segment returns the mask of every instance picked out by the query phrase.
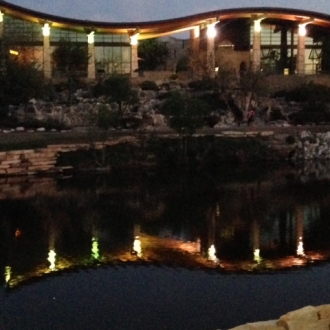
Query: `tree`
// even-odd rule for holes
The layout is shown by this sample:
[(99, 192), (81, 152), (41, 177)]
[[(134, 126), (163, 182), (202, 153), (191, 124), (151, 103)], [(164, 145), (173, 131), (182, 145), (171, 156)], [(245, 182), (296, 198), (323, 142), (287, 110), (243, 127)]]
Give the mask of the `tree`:
[(45, 81), (42, 72), (38, 69), (34, 63), (28, 63), (20, 60), (19, 56), (17, 57), (11, 57), (6, 59), (4, 63), (5, 67), (0, 73), (0, 105), (5, 106), (11, 104), (25, 104), (32, 98), (37, 98), (45, 94)]
[(144, 70), (152, 71), (157, 70), (160, 66), (164, 66), (166, 64), (166, 60), (169, 54), (169, 51), (165, 44), (156, 39), (150, 39), (141, 41), (138, 47), (138, 55), (141, 59), (139, 62), (139, 69)]
[(124, 113), (125, 106), (130, 106), (137, 103), (138, 101), (137, 93), (132, 90), (129, 78), (128, 76), (114, 74), (96, 86), (95, 91), (96, 96), (103, 95), (107, 98), (107, 102), (113, 103), (117, 104), (120, 115), (123, 115)]
[(86, 72), (88, 64), (89, 57), (88, 52), (88, 48), (86, 43), (82, 44), (70, 41), (70, 40), (61, 39), (58, 45), (52, 54), (52, 58), (54, 62), (55, 67), (59, 70), (63, 71), (69, 77), (82, 71)]
[(187, 153), (187, 148), (188, 138), (196, 132), (196, 130), (204, 126), (205, 124), (205, 116), (211, 111), (206, 103), (199, 99), (190, 97), (189, 95), (183, 95), (178, 92), (174, 92), (169, 98), (165, 100), (161, 108), (162, 112), (167, 116), (170, 127), (180, 134), (181, 138), (181, 149), (185, 158)]

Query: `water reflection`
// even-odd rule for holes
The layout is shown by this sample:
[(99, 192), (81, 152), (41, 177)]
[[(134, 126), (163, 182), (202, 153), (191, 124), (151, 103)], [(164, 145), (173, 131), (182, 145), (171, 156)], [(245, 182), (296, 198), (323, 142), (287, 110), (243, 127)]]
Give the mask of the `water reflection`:
[(330, 244), (328, 240), (330, 229), (330, 195), (328, 182), (317, 183), (311, 182), (298, 183), (282, 179), (280, 185), (277, 177), (248, 182), (217, 182), (203, 178), (177, 177), (169, 182), (155, 174), (127, 173), (123, 176), (117, 174), (97, 178), (43, 179), (11, 183), (10, 188), (15, 194), (7, 194), (3, 191), (9, 187), (0, 183), (1, 237), (3, 243), (0, 250), (3, 257), (4, 283), (7, 287), (12, 288), (50, 273), (104, 264), (139, 263), (161, 264), (176, 267), (212, 269), (223, 272), (245, 272), (286, 269), (312, 265), (330, 258)]

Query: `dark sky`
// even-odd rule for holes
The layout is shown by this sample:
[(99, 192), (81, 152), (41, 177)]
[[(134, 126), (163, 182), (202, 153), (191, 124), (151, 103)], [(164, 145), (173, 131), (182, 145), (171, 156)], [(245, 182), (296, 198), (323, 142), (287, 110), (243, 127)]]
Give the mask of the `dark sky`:
[(58, 0), (54, 1), (36, 0), (6, 0), (8, 2), (38, 11), (66, 17), (100, 21), (117, 22), (126, 22), (141, 21), (158, 20), (178, 17), (215, 10), (242, 7), (261, 7), (259, 6), (272, 7), (283, 7), (308, 10), (325, 13), (330, 15), (330, 0), (319, 0), (315, 1), (307, 0), (253, 0), (255, 1), (247, 0), (221, 1), (217, 0), (191, 0), (187, 1), (177, 0), (97, 0), (90, 1), (84, 0)]

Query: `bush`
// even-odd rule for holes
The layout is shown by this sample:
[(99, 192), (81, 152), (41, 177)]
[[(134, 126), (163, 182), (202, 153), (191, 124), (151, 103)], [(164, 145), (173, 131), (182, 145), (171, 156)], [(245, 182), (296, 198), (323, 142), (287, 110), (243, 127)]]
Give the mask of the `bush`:
[(209, 78), (205, 78), (201, 80), (192, 81), (188, 83), (188, 87), (192, 89), (200, 91), (213, 90), (215, 86), (215, 83), (213, 79)]
[(155, 91), (159, 90), (159, 88), (155, 82), (154, 81), (150, 81), (146, 80), (147, 81), (143, 81), (140, 85), (140, 88), (143, 90), (155, 90)]

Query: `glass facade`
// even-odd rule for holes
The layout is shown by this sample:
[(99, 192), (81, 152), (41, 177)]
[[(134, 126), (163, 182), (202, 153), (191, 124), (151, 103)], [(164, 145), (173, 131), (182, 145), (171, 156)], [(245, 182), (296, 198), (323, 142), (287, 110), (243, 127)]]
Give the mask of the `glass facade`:
[[(32, 62), (42, 69), (44, 60), (43, 47), (43, 42), (42, 25), (6, 15), (4, 15), (3, 28), (4, 33), (3, 40), (8, 48), (17, 52), (20, 59), (25, 61)], [(95, 61), (97, 72), (106, 74), (115, 72), (120, 73), (130, 73), (131, 51), (130, 40), (128, 35), (120, 34), (115, 35), (111, 34), (95, 34)], [(64, 30), (51, 27), (50, 34), (50, 38), (51, 54), (56, 48), (60, 42), (64, 40), (83, 45), (87, 47), (87, 32), (80, 32)], [(59, 75), (56, 71), (52, 62), (52, 71), (54, 75)], [(85, 74), (87, 74), (87, 65)]]
[[(297, 28), (294, 29), (283, 26), (268, 24), (261, 24), (261, 69), (271, 73), (276, 73), (283, 74), (284, 69), (289, 69), (295, 72), (298, 40)], [(313, 38), (306, 35), (305, 40), (305, 74), (313, 74), (317, 73), (320, 67), (320, 56), (322, 47), (322, 43), (315, 43)], [(250, 29), (251, 51), (251, 60), (252, 58), (253, 39), (254, 31), (254, 27), (252, 24)], [(280, 30), (284, 28), (284, 32)]]

